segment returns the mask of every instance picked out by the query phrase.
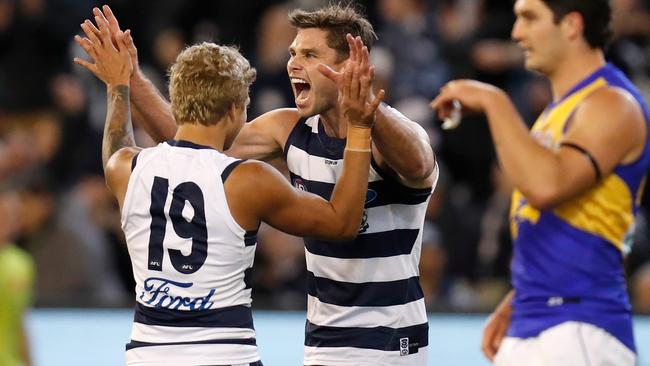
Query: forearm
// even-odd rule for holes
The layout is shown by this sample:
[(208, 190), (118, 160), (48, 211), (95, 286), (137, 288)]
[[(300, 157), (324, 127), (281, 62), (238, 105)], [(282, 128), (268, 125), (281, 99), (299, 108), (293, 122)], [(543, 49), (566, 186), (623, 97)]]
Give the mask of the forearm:
[(139, 70), (132, 77), (130, 82), (131, 90), (131, 94), (130, 98), (133, 109), (134, 119), (139, 122), (150, 136), (156, 141), (161, 142), (172, 138), (175, 134), (176, 130), (176, 126), (169, 102), (161, 95), (151, 81), (146, 78)]
[(330, 202), (332, 206), (335, 217), (335, 222), (339, 223), (340, 231), (348, 236), (353, 236), (357, 234), (360, 225), (368, 183), (368, 175), (371, 155), (370, 144), (370, 132), (366, 129), (355, 129), (355, 131), (349, 130), (348, 135), (348, 140), (344, 155), (343, 167), (341, 175), (336, 184), (333, 191)]
[(106, 169), (106, 165), (110, 157), (117, 151), (124, 147), (131, 147), (135, 145), (133, 130), (131, 120), (129, 100), (129, 86), (125, 85), (118, 85), (114, 86), (110, 85), (107, 88), (107, 114), (103, 136), (102, 147), (102, 156), (103, 168)]
[(495, 308), (495, 313), (504, 316), (510, 317), (510, 316), (512, 312), (512, 302), (514, 295), (515, 291), (514, 290), (510, 290), (498, 305), (496, 309)]
[(428, 139), (424, 137), (422, 132), (417, 130), (418, 126), (393, 109), (385, 105), (381, 105), (377, 112), (377, 120), (372, 130), (372, 138), (382, 157), (390, 167), (406, 180), (415, 181), (426, 179), (432, 172), (434, 168), (434, 155)]
[(514, 186), (524, 194), (529, 200), (542, 196), (546, 197), (557, 190), (558, 175), (561, 174), (561, 166), (557, 155), (549, 149), (543, 146), (533, 138), (514, 106), (505, 93), (500, 91), (490, 93), (484, 103), (485, 109), (498, 158), (506, 174), (511, 180)]

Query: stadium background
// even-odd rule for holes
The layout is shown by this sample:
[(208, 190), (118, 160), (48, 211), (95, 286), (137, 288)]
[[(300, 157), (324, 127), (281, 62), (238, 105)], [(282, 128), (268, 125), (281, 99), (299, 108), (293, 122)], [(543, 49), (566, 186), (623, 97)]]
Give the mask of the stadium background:
[[(33, 256), (37, 271), (34, 305), (28, 324), (37, 365), (55, 365), (52, 351), (69, 358), (57, 340), (91, 341), (82, 331), (60, 338), (51, 332), (64, 324), (72, 330), (90, 326), (98, 339), (106, 338), (104, 353), (121, 357), (129, 330), (129, 308), (134, 301), (130, 264), (121, 231), (116, 203), (104, 186), (100, 161), (101, 136), (105, 114), (105, 87), (88, 72), (72, 64), (71, 59), (83, 53), (71, 40), (83, 19), (90, 17), (92, 7), (104, 4), (93, 0), (0, 0), (0, 180), (3, 189), (17, 193), (21, 207), (14, 213), (21, 224), (15, 242)], [(508, 264), (511, 250), (507, 217), (510, 185), (497, 166), (486, 123), (479, 117), (466, 118), (457, 130), (442, 132), (427, 105), (442, 84), (453, 78), (475, 78), (505, 88), (527, 121), (531, 122), (551, 98), (547, 83), (522, 69), (522, 54), (508, 36), (514, 20), (509, 0), (378, 0), (361, 2), (380, 37), (371, 55), (378, 72), (377, 84), (388, 90), (387, 102), (426, 127), (443, 170), (427, 214), (421, 260), (421, 279), (432, 320), (433, 343), (445, 341), (445, 329), (467, 329), (458, 339), (463, 350), (477, 355), (481, 327), (486, 315), (508, 289)], [(206, 40), (237, 45), (259, 72), (252, 89), (249, 119), (276, 107), (293, 106), (293, 98), (286, 73), (287, 48), (295, 34), (286, 21), (288, 8), (319, 6), (320, 0), (284, 1), (108, 0), (123, 28), (131, 28), (139, 51), (141, 68), (165, 93), (166, 71), (184, 45)], [(278, 310), (295, 332), (285, 333), (299, 354), (305, 305), (304, 286), (304, 250), (301, 240), (265, 227), (261, 229), (253, 279), (255, 310), (262, 310), (257, 327), (260, 333)], [(650, 0), (615, 0), (614, 39), (607, 57), (627, 73), (647, 97), (650, 93)], [(650, 320), (641, 316), (650, 314), (650, 232), (647, 224), (650, 200), (647, 192), (637, 222), (636, 241), (625, 263), (635, 313), (641, 361), (650, 363)], [(137, 141), (142, 147), (154, 144), (140, 128), (136, 128)], [(97, 356), (92, 347), (81, 343), (72, 348)], [(439, 364), (476, 364), (461, 358)], [(261, 353), (265, 356), (265, 345), (260, 337)], [(434, 345), (431, 359), (436, 361)]]

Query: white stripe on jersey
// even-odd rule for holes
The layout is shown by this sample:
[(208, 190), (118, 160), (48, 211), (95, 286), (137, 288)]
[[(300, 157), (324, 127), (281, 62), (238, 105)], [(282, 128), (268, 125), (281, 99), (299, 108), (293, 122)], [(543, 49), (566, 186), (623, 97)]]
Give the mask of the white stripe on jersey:
[(424, 298), (401, 305), (377, 307), (344, 307), (322, 302), (315, 297), (308, 295), (308, 312), (307, 316), (310, 322), (316, 325), (325, 325), (335, 327), (368, 327), (369, 323), (376, 327), (382, 326), (393, 328), (399, 328), (412, 326), (422, 324), (427, 318), (427, 316), (424, 304)]
[[(335, 258), (313, 254), (306, 250), (305, 253), (307, 264), (307, 269), (313, 273), (316, 277), (326, 278), (337, 281), (353, 283), (381, 282), (398, 280), (418, 276), (419, 274), (417, 263), (418, 256), (415, 258), (409, 254), (396, 256), (364, 259), (362, 258)], [(420, 249), (419, 244), (413, 247), (418, 253)]]
[(423, 347), (419, 348), (418, 352), (405, 356), (401, 356), (399, 351), (395, 351), (389, 352), (371, 349), (366, 349), (347, 347), (313, 347), (305, 346), (305, 365), (325, 365), (348, 366), (403, 366), (426, 365), (427, 359), (428, 347)]
[(392, 204), (364, 209), (367, 215), (367, 221), (372, 223), (365, 232), (360, 235), (379, 232), (383, 232), (398, 229), (421, 229), (426, 211), (428, 200), (417, 205)]
[(257, 346), (226, 344), (195, 344), (193, 345), (173, 345), (161, 347), (156, 346), (136, 348), (126, 351), (126, 366), (194, 366), (217, 365), (244, 364), (255, 362), (259, 360), (259, 356), (250, 356), (257, 353)]
[[(287, 154), (287, 161), (288, 167), (291, 172), (309, 180), (332, 184), (336, 184), (336, 177), (341, 175), (343, 164), (343, 159), (327, 159), (322, 157), (310, 155), (303, 150), (293, 145), (289, 147)], [(371, 182), (382, 180), (381, 176), (370, 166), (369, 178), (368, 181)]]
[(133, 326), (131, 335), (131, 339), (149, 343), (159, 343), (174, 342), (174, 340), (181, 340), (184, 342), (191, 342), (222, 339), (240, 339), (255, 338), (255, 331), (243, 328), (217, 328), (195, 327), (160, 326), (140, 324), (136, 322)]

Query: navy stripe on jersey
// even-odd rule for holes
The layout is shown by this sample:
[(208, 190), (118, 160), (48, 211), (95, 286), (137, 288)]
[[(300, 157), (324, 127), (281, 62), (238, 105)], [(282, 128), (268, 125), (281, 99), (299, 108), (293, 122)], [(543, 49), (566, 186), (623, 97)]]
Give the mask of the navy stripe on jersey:
[(251, 308), (247, 306), (239, 305), (211, 310), (193, 311), (186, 311), (160, 308), (148, 307), (136, 302), (134, 322), (149, 325), (180, 327), (200, 327), (223, 328), (241, 328), (254, 329)]
[(326, 278), (316, 277), (312, 272), (308, 271), (307, 278), (307, 290), (308, 294), (318, 298), (322, 302), (342, 306), (385, 306), (402, 305), (423, 298), (423, 293), (419, 283), (419, 277), (417, 276), (401, 280), (381, 282), (354, 283), (338, 281)]
[(175, 342), (155, 343), (143, 342), (131, 340), (131, 342), (126, 345), (126, 351), (133, 349), (142, 347), (159, 346), (191, 345), (210, 344), (228, 344), (251, 345), (256, 346), (256, 338), (247, 338), (245, 339), (222, 339), (208, 340), (185, 342)]
[(246, 289), (250, 289), (252, 286), (252, 273), (253, 267), (248, 267), (250, 268), (245, 269), (244, 274), (244, 279), (245, 287)]
[(284, 151), (285, 160), (288, 153), (289, 147), (293, 145), (294, 140), (298, 139), (299, 136), (303, 136), (311, 131), (311, 127), (305, 124), (307, 118), (300, 118), (300, 120), (296, 122), (296, 124), (287, 138), (287, 141), (285, 142)]
[(244, 236), (244, 240), (245, 246), (252, 246), (256, 244), (257, 242), (257, 230), (253, 230), (255, 231), (246, 231), (245, 235)]
[(208, 149), (217, 150), (210, 146), (197, 144), (189, 141), (183, 140), (172, 140), (174, 139), (166, 141), (167, 144), (171, 146), (187, 148), (196, 149)]
[(339, 327), (319, 326), (306, 321), (306, 329), (305, 346), (318, 347), (349, 347), (382, 350), (385, 351), (400, 351), (400, 340), (404, 338), (408, 338), (408, 343), (417, 347), (426, 347), (428, 344), (428, 323), (403, 328), (377, 327), (370, 328), (354, 327)]
[(346, 140), (328, 137), (322, 128), (322, 123), (318, 123), (319, 134), (312, 133), (312, 127), (306, 124), (304, 120), (300, 120), (290, 134), (285, 146), (285, 159), (291, 146), (294, 146), (304, 151), (308, 151), (310, 155), (335, 160), (343, 159), (344, 151)]
[(131, 170), (132, 172), (135, 168), (137, 163), (137, 158), (138, 160), (139, 153), (137, 153), (133, 156), (131, 164)]
[(230, 164), (226, 167), (223, 170), (221, 176), (222, 182), (226, 183), (225, 182), (231, 173), (238, 165), (242, 163), (247, 160), (243, 159), (245, 160), (238, 160)]
[(356, 239), (352, 241), (340, 242), (333, 242), (317, 240), (305, 239), (306, 250), (313, 254), (330, 257), (351, 259), (352, 258), (376, 258), (410, 254), (414, 246), (419, 233), (419, 229), (396, 229), (390, 231), (362, 234), (358, 235)]
[[(382, 206), (390, 204), (401, 204), (414, 205), (422, 203), (426, 201), (431, 193), (431, 188), (420, 189), (407, 187), (397, 183), (386, 180), (369, 182), (365, 208), (369, 208)], [(290, 171), (290, 178), (293, 184), (297, 180), (301, 181), (307, 191), (318, 195), (326, 200), (330, 199), (335, 185), (331, 183), (327, 183), (305, 179), (298, 175)]]

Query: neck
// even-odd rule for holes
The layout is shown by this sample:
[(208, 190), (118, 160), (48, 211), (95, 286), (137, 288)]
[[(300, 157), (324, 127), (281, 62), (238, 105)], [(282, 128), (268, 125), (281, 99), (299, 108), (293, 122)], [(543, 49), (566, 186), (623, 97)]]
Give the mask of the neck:
[(559, 62), (559, 67), (547, 76), (550, 81), (553, 94), (553, 100), (556, 101), (563, 96), (574, 86), (581, 81), (606, 64), (602, 50), (591, 50), (581, 52), (580, 56), (573, 56), (569, 55), (561, 62)]
[(226, 137), (226, 134), (223, 128), (225, 124), (221, 121), (215, 125), (209, 126), (205, 126), (198, 123), (186, 123), (179, 125), (176, 133), (173, 139), (187, 141), (201, 145), (209, 146), (219, 151), (223, 151)]
[(325, 131), (328, 136), (337, 138), (342, 139), (346, 138), (347, 134), (347, 123), (340, 123), (341, 119), (339, 108), (333, 108), (321, 114), (319, 118), (323, 125)]

